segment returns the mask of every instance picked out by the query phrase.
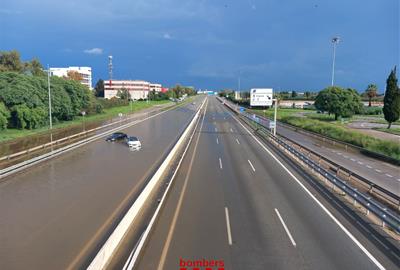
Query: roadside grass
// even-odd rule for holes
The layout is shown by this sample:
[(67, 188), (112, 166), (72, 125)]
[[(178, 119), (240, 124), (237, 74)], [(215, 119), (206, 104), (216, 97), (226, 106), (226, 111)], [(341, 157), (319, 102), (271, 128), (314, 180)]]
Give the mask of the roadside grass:
[[(389, 129), (385, 128), (374, 128), (374, 130), (378, 130), (379, 131), (388, 133), (398, 135), (400, 135), (400, 128), (393, 128), (393, 127)], [(400, 141), (399, 142), (400, 144)]]
[[(340, 122), (342, 120), (334, 121), (334, 115), (320, 114), (308, 110), (285, 108), (279, 108), (278, 111), (277, 119), (285, 123), (310, 131), (338, 140), (358, 146), (366, 149), (375, 152), (400, 160), (400, 144), (395, 142), (377, 138), (346, 128), (345, 123)], [(252, 109), (245, 110), (250, 113), (253, 113), (271, 118), (273, 117), (274, 113), (273, 109), (266, 110), (265, 112), (260, 109), (256, 110)], [(400, 128), (392, 128), (388, 131), (386, 128), (376, 130), (378, 130), (400, 135)], [(370, 115), (364, 115), (364, 117), (370, 117)], [(301, 117), (298, 113), (303, 114)], [(350, 121), (346, 118), (346, 122)]]
[(380, 139), (364, 134), (360, 132), (350, 130), (337, 124), (327, 123), (317, 120), (310, 119), (291, 116), (281, 118), (281, 121), (297, 127), (323, 135), (331, 138), (355, 145), (366, 149), (375, 152), (400, 160), (400, 144), (392, 141), (384, 140)]
[[(113, 108), (105, 109), (103, 113), (99, 114), (90, 115), (84, 116), (77, 116), (74, 120), (55, 123), (53, 125), (53, 129), (59, 129), (68, 127), (79, 126), (83, 124), (84, 121), (87, 124), (94, 122), (110, 119), (118, 116), (119, 113), (125, 114), (129, 114), (154, 106), (169, 103), (173, 104), (168, 100), (163, 100), (161, 101), (136, 101), (132, 103), (132, 109), (130, 105), (114, 107)], [(0, 131), (0, 142), (8, 141), (22, 137), (47, 133), (49, 130), (48, 126), (30, 130), (24, 129), (8, 129)]]

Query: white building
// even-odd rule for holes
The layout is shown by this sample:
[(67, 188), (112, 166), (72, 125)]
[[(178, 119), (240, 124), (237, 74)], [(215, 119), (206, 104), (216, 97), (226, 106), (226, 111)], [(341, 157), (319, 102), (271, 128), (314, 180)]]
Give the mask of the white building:
[(78, 72), (81, 76), (82, 77), (81, 84), (85, 85), (89, 87), (89, 89), (92, 89), (92, 72), (91, 67), (69, 67), (67, 68), (50, 68), (51, 76), (66, 77), (67, 77), (69, 71), (74, 71)]
[(161, 84), (151, 83), (150, 84), (150, 91), (161, 92), (162, 90), (162, 86)]
[(141, 80), (105, 80), (104, 83), (104, 98), (109, 99), (117, 96), (118, 91), (127, 90), (129, 91), (131, 99), (135, 100), (142, 99), (147, 99), (149, 92), (151, 89), (151, 85), (155, 91), (161, 91), (161, 84), (151, 84), (149, 82)]

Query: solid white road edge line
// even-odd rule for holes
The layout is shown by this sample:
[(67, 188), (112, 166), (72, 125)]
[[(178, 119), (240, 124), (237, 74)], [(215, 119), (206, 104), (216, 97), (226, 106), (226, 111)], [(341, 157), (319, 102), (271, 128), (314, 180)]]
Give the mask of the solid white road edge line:
[[(188, 134), (192, 126), (195, 126), (198, 117), (203, 106), (207, 100), (206, 98), (184, 132), (158, 169), (130, 208), (98, 252), (90, 264), (87, 269), (104, 269), (107, 265), (114, 252), (119, 245), (132, 222), (137, 216), (140, 210), (143, 206), (149, 195), (168, 166), (170, 162), (180, 146), (183, 142)], [(146, 235), (140, 240), (142, 241), (146, 239), (147, 235)], [(140, 242), (136, 251), (140, 250)], [(135, 251), (134, 258), (136, 260), (135, 254), (137, 256)], [(68, 269), (72, 268), (70, 265)]]
[(280, 214), (277, 208), (275, 208), (275, 211), (278, 217), (286, 232), (293, 246), (296, 247), (296, 243), (285, 223)]
[(254, 172), (255, 172), (255, 169), (253, 165), (249, 159), (248, 162)]
[(227, 207), (225, 207), (225, 211), (226, 223), (227, 229), (228, 241), (229, 245), (232, 245), (232, 240), (231, 229), (230, 225), (229, 212)]
[(344, 225), (340, 223), (332, 213), (312, 194), (301, 182), (277, 157), (258, 140), (240, 121), (229, 112), (234, 119), (241, 125), (246, 132), (250, 134), (253, 139), (284, 169), (301, 187), (322, 209), (339, 227), (363, 252), (380, 270), (385, 270), (385, 268), (366, 248), (348, 231)]

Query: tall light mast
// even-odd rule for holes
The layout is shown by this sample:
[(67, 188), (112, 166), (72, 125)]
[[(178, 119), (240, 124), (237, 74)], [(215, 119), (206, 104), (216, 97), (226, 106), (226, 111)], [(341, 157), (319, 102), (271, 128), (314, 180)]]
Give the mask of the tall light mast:
[(113, 58), (111, 54), (108, 58), (109, 60), (108, 69), (109, 67), (109, 84), (111, 88), (112, 82), (112, 75), (113, 69), (112, 58)]

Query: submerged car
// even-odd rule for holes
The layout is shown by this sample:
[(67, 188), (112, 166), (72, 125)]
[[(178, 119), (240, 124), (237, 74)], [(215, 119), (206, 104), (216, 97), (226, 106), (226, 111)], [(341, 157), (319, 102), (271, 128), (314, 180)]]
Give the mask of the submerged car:
[(141, 143), (137, 137), (132, 136), (128, 136), (126, 139), (126, 141), (127, 145), (131, 148), (139, 148), (141, 147)]
[(110, 136), (106, 138), (106, 141), (112, 142), (117, 141), (123, 140), (127, 138), (128, 137), (125, 133), (119, 132), (117, 132), (110, 135)]

